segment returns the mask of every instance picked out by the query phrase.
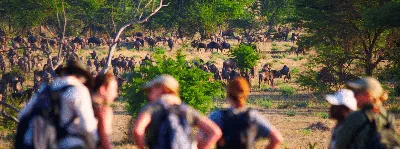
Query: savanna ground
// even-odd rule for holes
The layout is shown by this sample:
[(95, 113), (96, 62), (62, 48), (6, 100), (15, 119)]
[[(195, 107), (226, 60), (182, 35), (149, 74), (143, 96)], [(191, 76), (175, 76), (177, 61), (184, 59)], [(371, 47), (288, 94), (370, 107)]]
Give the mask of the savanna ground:
[[(335, 122), (329, 119), (328, 109), (329, 105), (324, 100), (321, 96), (314, 96), (311, 92), (306, 89), (301, 87), (295, 82), (297, 74), (302, 71), (306, 62), (308, 56), (313, 56), (313, 52), (308, 52), (306, 56), (285, 53), (273, 55), (269, 54), (261, 54), (261, 59), (257, 66), (256, 73), (260, 70), (263, 65), (267, 63), (272, 64), (272, 69), (281, 69), (285, 63), (291, 68), (292, 74), (292, 78), (288, 83), (284, 83), (282, 79), (276, 79), (274, 88), (263, 84), (262, 88), (258, 88), (258, 78), (257, 74), (252, 80), (252, 92), (248, 102), (250, 106), (260, 111), (269, 121), (273, 125), (279, 129), (283, 135), (285, 139), (280, 148), (309, 148), (313, 146), (316, 148), (327, 148), (330, 139), (331, 129), (334, 126)], [(136, 148), (133, 143), (129, 130), (130, 122), (132, 118), (124, 109), (124, 102), (117, 100), (113, 106), (114, 110), (113, 133), (111, 137), (115, 148)], [(223, 60), (229, 58), (227, 53), (215, 53), (201, 51), (200, 53), (189, 47), (189, 44), (182, 44), (174, 48), (173, 52), (166, 52), (168, 56), (175, 56), (177, 49), (182, 49), (188, 60), (201, 58), (206, 61), (213, 61), (221, 70)], [(287, 50), (294, 44), (290, 42), (268, 42), (257, 45), (263, 51), (271, 51), (271, 49), (280, 50)], [(149, 49), (145, 47), (145, 51), (135, 51), (132, 49), (120, 48), (120, 50), (116, 51), (115, 56), (122, 54), (123, 56), (134, 57), (138, 61), (147, 54)], [(12, 148), (13, 131), (0, 131), (0, 148)], [(100, 58), (105, 57), (107, 53), (106, 47), (90, 49), (84, 49), (80, 51), (80, 55), (84, 56), (88, 56), (91, 51), (96, 50)], [(256, 148), (264, 148), (269, 142), (265, 140), (257, 142)], [(225, 107), (228, 105), (223, 101), (216, 101), (217, 107)], [(400, 132), (400, 120), (396, 120), (396, 131)], [(323, 126), (309, 127), (317, 122), (321, 122)], [(230, 44), (237, 45), (237, 41), (231, 40)], [(325, 125), (330, 129), (322, 129)], [(397, 119), (400, 116), (396, 115)]]

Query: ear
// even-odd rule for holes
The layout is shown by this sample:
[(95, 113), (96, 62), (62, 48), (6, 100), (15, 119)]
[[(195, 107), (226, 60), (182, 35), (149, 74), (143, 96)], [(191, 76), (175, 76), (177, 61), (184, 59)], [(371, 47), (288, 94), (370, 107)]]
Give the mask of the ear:
[(99, 89), (99, 91), (100, 95), (104, 96), (107, 95), (107, 90), (105, 85), (101, 85)]

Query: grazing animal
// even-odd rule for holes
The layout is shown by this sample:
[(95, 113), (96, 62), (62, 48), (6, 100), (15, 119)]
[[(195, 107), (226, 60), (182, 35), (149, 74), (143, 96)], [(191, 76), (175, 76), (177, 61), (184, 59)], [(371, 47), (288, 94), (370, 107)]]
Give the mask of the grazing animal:
[(204, 43), (202, 43), (198, 40), (194, 40), (191, 42), (191, 46), (194, 48), (197, 48), (197, 51), (200, 52), (200, 49), (206, 49), (207, 47), (208, 46)]
[(225, 52), (222, 50), (226, 49), (230, 50), (231, 46), (230, 44), (225, 41), (223, 43), (222, 41), (221, 48), (221, 52)]
[(290, 68), (286, 65), (285, 64), (281, 70), (280, 69), (280, 73), (283, 77), (284, 75), (284, 82), (288, 82), (291, 78), (290, 72)]
[(207, 45), (206, 52), (208, 49), (212, 49), (211, 50), (212, 53), (214, 49), (216, 49), (218, 53), (218, 49), (222, 48), (220, 47), (222, 46), (218, 43), (214, 41), (212, 41), (208, 44)]
[(171, 52), (174, 44), (174, 43), (172, 39), (170, 39), (172, 38), (168, 39), (167, 43), (168, 41), (168, 46), (170, 49)]

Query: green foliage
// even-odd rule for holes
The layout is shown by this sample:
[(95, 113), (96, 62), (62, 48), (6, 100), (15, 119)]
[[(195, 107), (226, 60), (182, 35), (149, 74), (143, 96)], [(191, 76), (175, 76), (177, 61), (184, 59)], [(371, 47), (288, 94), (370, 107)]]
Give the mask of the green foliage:
[(285, 103), (280, 103), (277, 105), (277, 109), (285, 109), (289, 108), (293, 106), (293, 104), (288, 102), (283, 102)]
[(286, 43), (286, 44), (283, 45), (286, 47), (290, 47), (290, 45)]
[(253, 46), (249, 46), (242, 44), (240, 44), (239, 47), (233, 49), (228, 52), (230, 52), (229, 54), (236, 63), (239, 69), (243, 71), (248, 70), (252, 68), (257, 65), (258, 60), (260, 60), (260, 56), (259, 53), (257, 53), (255, 48)]
[(281, 90), (281, 95), (286, 96), (284, 97), (288, 97), (292, 95), (296, 92), (296, 89), (294, 87), (287, 85), (281, 85), (280, 87), (279, 85), (280, 92)]
[(143, 106), (147, 103), (146, 98), (141, 88), (144, 84), (148, 82), (153, 78), (159, 75), (164, 74), (170, 74), (178, 80), (180, 84), (180, 96), (182, 100), (186, 103), (203, 112), (207, 112), (214, 107), (213, 99), (221, 99), (224, 94), (223, 89), (222, 83), (219, 81), (209, 81), (213, 74), (207, 73), (196, 67), (189, 68), (185, 59), (185, 56), (178, 52), (176, 58), (168, 58), (163, 55), (153, 55), (156, 64), (151, 64), (147, 67), (143, 66), (136, 72), (136, 71), (132, 73), (133, 79), (123, 89), (123, 97), (128, 100), (127, 110), (135, 116), (142, 106)]
[(323, 118), (321, 119), (325, 119), (329, 118), (329, 115), (327, 113), (323, 112), (320, 112), (316, 113), (316, 116)]
[(282, 50), (278, 47), (272, 47), (271, 50), (274, 51), (279, 51)]
[(312, 132), (312, 130), (307, 128), (305, 129), (301, 129), (301, 133), (305, 134), (306, 135), (310, 135)]
[(296, 107), (303, 108), (311, 107), (312, 105), (312, 103), (307, 101), (303, 101), (298, 103), (297, 102)]
[(278, 45), (274, 42), (275, 43), (272, 43), (273, 48), (274, 47)]
[(260, 99), (256, 99), (255, 102), (256, 105), (264, 108), (268, 108), (267, 109), (272, 107), (273, 105), (273, 103), (271, 99), (267, 98), (258, 98)]
[(284, 113), (286, 114), (286, 115), (290, 117), (292, 117), (296, 115), (297, 114), (296, 111), (290, 110)]
[(299, 72), (299, 68), (295, 67), (296, 68), (291, 69), (291, 75), (294, 75), (298, 73)]
[(165, 54), (166, 50), (162, 48), (156, 47), (155, 49), (154, 47), (155, 53), (156, 54), (160, 55)]

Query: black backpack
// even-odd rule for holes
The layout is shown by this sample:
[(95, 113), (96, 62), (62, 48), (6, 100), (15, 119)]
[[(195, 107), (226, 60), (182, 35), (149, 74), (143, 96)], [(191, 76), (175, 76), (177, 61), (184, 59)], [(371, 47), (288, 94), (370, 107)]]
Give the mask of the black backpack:
[(240, 113), (236, 115), (232, 111), (227, 109), (221, 111), (222, 113), (222, 120), (223, 124), (222, 129), (223, 134), (222, 138), (218, 141), (217, 145), (217, 149), (250, 149), (254, 148), (254, 143), (256, 139), (257, 133), (257, 128), (254, 122), (251, 120), (250, 113), (253, 109), (249, 108), (244, 112)]
[(53, 90), (49, 84), (42, 92), (38, 92), (37, 100), (34, 104), (32, 109), (30, 113), (21, 118), (17, 128), (17, 131), (15, 143), (15, 149), (35, 149), (34, 145), (29, 145), (25, 144), (25, 135), (29, 128), (29, 124), (33, 122), (34, 118), (42, 118), (44, 123), (40, 128), (44, 128), (39, 133), (41, 134), (34, 134), (34, 131), (32, 129), (32, 139), (33, 144), (33, 137), (39, 138), (47, 149), (53, 149), (58, 148), (58, 142), (62, 139), (68, 135), (67, 127), (72, 124), (76, 117), (77, 117), (75, 112), (74, 115), (64, 126), (59, 126), (60, 120), (61, 108), (60, 101), (60, 96), (64, 91), (72, 86), (69, 85), (57, 90)]
[(158, 134), (156, 143), (154, 147), (156, 149), (191, 149), (192, 145), (191, 130), (192, 132), (191, 122), (188, 117), (187, 112), (183, 111), (186, 105), (183, 104), (179, 105), (172, 105), (167, 107), (161, 104), (160, 104), (162, 112), (161, 113)]

